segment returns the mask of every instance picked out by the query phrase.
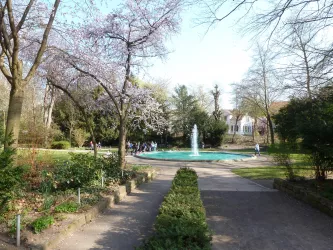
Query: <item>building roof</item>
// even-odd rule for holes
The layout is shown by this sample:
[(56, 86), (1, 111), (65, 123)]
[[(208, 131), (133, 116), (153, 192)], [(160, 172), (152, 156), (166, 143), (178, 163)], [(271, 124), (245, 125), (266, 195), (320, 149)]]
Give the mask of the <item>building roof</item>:
[(270, 109), (273, 114), (275, 114), (279, 112), (279, 110), (287, 105), (288, 105), (289, 101), (278, 101), (276, 102), (272, 102), (270, 106)]

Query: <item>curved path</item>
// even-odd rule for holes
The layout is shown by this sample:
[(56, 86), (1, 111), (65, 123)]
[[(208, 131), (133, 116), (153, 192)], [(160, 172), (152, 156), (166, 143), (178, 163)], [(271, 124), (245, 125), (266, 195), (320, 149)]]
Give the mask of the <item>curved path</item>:
[(145, 184), (135, 191), (124, 201), (119, 204), (113, 209), (109, 210), (95, 221), (87, 225), (62, 242), (57, 249), (132, 249), (140, 244), (142, 240), (151, 234), (153, 223), (157, 214), (158, 208), (169, 188), (174, 174), (179, 167), (187, 166), (195, 169), (199, 176), (199, 185), (202, 197), (207, 214), (207, 222), (214, 233), (213, 238), (213, 249), (276, 250), (298, 249), (303, 250), (311, 249), (326, 250), (333, 249), (333, 219), (303, 203), (291, 198), (283, 193), (261, 185), (233, 174), (229, 169), (243, 167), (269, 166), (270, 162), (267, 158), (261, 157), (255, 160), (241, 162), (207, 163), (185, 163), (149, 160), (127, 157), (128, 162), (143, 164), (149, 164), (160, 169), (160, 175), (151, 183)]

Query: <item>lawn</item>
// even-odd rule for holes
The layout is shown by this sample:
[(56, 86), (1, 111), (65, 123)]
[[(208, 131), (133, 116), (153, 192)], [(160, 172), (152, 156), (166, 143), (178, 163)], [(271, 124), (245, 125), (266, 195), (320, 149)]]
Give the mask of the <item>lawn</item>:
[[(269, 179), (280, 178), (285, 179), (287, 175), (286, 167), (282, 166), (266, 166), (268, 167), (247, 168), (233, 169), (232, 172), (245, 178), (254, 179)], [(306, 155), (302, 154), (291, 154), (291, 158), (293, 161), (293, 168), (295, 175), (300, 176), (309, 177), (313, 177), (313, 171), (310, 165), (308, 164)]]
[[(93, 154), (93, 150), (85, 150), (85, 148), (81, 148), (80, 151), (75, 151), (79, 149), (59, 150), (36, 150), (37, 154), (37, 158), (35, 158), (39, 161), (65, 161), (70, 159), (70, 157), (69, 153), (84, 153)], [(32, 157), (33, 152), (32, 149), (19, 149), (18, 152), (18, 157), (22, 159), (22, 161), (25, 160), (29, 161)], [(119, 149), (115, 148), (110, 149), (100, 149), (98, 150), (98, 154), (104, 154), (109, 151), (111, 152), (115, 152)]]

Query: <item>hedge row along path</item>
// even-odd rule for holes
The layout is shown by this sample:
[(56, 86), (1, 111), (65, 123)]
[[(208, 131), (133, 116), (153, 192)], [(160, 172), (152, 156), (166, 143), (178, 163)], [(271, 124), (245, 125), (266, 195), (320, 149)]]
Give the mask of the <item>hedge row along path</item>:
[(128, 157), (127, 160), (132, 163), (143, 164), (149, 164), (160, 169), (160, 173), (154, 181), (142, 185), (125, 199), (103, 215), (62, 242), (57, 249), (134, 249), (134, 246), (139, 246), (142, 240), (152, 234), (152, 227), (164, 196), (168, 192), (174, 175), (179, 167), (187, 166), (192, 168), (199, 174), (199, 186), (206, 211), (208, 224), (213, 231), (213, 244), (212, 249), (232, 250), (239, 249), (255, 250), (260, 249), (270, 250), (287, 249), (293, 249), (305, 250), (309, 249), (324, 250), (333, 249), (333, 219), (306, 204), (292, 198), (281, 192), (275, 190), (266, 185), (261, 185), (231, 173), (230, 168), (268, 166), (271, 161), (264, 156), (256, 160), (240, 162), (188, 163), (167, 162), (147, 160)]

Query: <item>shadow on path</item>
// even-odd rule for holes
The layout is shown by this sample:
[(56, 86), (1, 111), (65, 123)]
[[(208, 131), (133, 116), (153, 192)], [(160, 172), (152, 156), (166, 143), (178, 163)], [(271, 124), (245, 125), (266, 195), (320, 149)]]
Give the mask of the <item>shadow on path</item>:
[(93, 250), (100, 249), (132, 249), (136, 246), (141, 246), (142, 240), (151, 235), (153, 224), (158, 213), (158, 209), (170, 187), (174, 172), (170, 170), (167, 174), (163, 173), (158, 176), (158, 179), (146, 184), (142, 184), (138, 189), (133, 191), (126, 199), (122, 201), (113, 208), (108, 210), (94, 221), (83, 227), (80, 231), (76, 232), (67, 239), (60, 243), (57, 249), (89, 249)]

